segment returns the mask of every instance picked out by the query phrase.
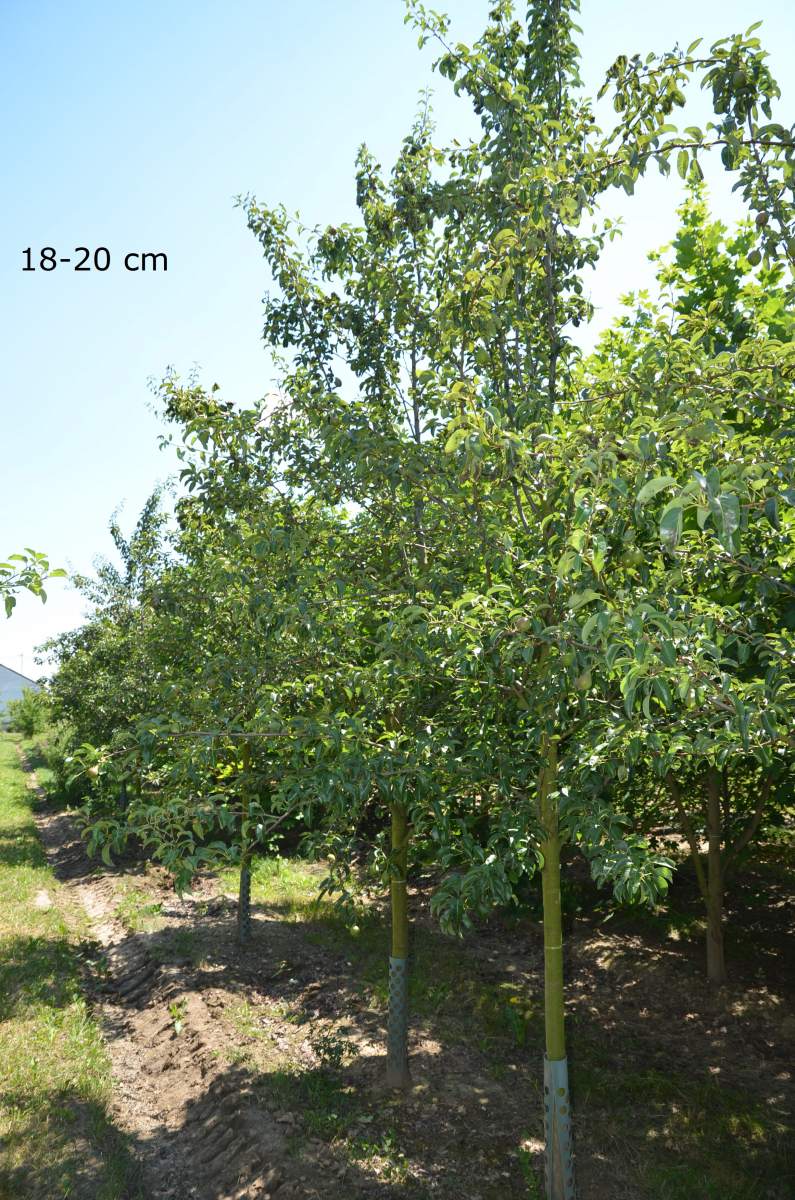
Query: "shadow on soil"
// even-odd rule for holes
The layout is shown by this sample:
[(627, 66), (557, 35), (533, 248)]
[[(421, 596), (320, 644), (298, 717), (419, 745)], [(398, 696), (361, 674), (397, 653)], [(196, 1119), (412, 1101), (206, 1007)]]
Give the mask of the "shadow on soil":
[[(103, 1105), (86, 1101), (73, 1090), (62, 1089), (52, 1093), (43, 1101), (38, 1098), (32, 1110), (28, 1094), (4, 1090), (0, 1094), (0, 1105), (10, 1119), (10, 1128), (0, 1143), (0, 1200), (60, 1200), (63, 1196), (75, 1200), (148, 1200), (130, 1140), (110, 1122)], [(30, 1146), (36, 1145), (37, 1160), (32, 1162)]]
[[(407, 1200), (466, 1196), (471, 1200), (523, 1200), (541, 1192), (541, 1063), (543, 1047), (539, 930), (488, 926), (462, 948), (420, 926), (414, 946), (412, 1092), (399, 1097), (382, 1090), (386, 978), (380, 917), (355, 940), (331, 920), (288, 920), (289, 905), (253, 906), (254, 936), (245, 951), (235, 945), (234, 903), (218, 899), (181, 908), (166, 929), (142, 935), (154, 958), (186, 965), (191, 985), (222, 1009), (229, 1022), (237, 1064), (246, 1068), (251, 1099), (285, 1124), (292, 1159), (314, 1161), (320, 1147), (331, 1147), (333, 1166), (346, 1172), (341, 1179), (330, 1169), (323, 1197), (379, 1196)], [(608, 932), (587, 919), (575, 921), (568, 952), (570, 1057), (581, 1190), (593, 1200), (783, 1200), (791, 1194), (792, 1164), (787, 1140), (790, 1039), (780, 1038), (778, 1001), (763, 987), (715, 996), (703, 985), (691, 948), (625, 931)], [(289, 1034), (279, 1047), (279, 1030)]]
[[(360, 939), (330, 918), (296, 918), (290, 904), (253, 905), (253, 940), (244, 951), (235, 946), (234, 902), (209, 896), (190, 903), (162, 903), (166, 927), (136, 935), (153, 959), (181, 968), (184, 986), (199, 993), (229, 1027), (229, 1060), (214, 1081), (210, 1099), (186, 1105), (182, 1127), (131, 1147), (141, 1159), (167, 1161), (174, 1142), (187, 1141), (226, 1104), (256, 1128), (266, 1169), (275, 1170), (272, 1195), (347, 1200), (363, 1196), (388, 1200), (517, 1200), (541, 1195), (542, 939), (535, 921), (494, 920), (462, 946), (438, 935), (418, 909), (412, 993), (412, 1091), (400, 1096), (382, 1090), (386, 986), (386, 938), (380, 913), (362, 919)], [(681, 909), (653, 918), (627, 913), (605, 924), (587, 899), (568, 916), (567, 965), (570, 1059), (580, 1191), (593, 1200), (786, 1200), (793, 1193), (789, 1131), (793, 1034), (758, 957), (740, 983), (716, 996), (702, 982), (701, 944), (692, 939), (698, 918), (684, 884)], [(206, 1173), (200, 1192), (162, 1192), (170, 1200), (192, 1195), (218, 1200), (231, 1196), (228, 1181), (213, 1183), (214, 1143), (206, 1144)], [(766, 916), (755, 907), (771, 892), (761, 872), (758, 895), (742, 892), (750, 930)], [(67, 840), (55, 865), (63, 878), (74, 878), (79, 853)], [(240, 1164), (240, 1188), (260, 1177), (263, 1168)], [(772, 974), (778, 982), (776, 955), (777, 925), (769, 949)]]

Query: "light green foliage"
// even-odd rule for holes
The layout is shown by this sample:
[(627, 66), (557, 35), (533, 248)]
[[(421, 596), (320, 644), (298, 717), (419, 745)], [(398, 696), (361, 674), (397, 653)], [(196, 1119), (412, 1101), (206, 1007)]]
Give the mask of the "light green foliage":
[(10, 617), (17, 602), (17, 593), (21, 590), (26, 590), (46, 601), (45, 582), (51, 578), (66, 577), (66, 571), (61, 568), (51, 569), (47, 556), (27, 547), (24, 552), (9, 555), (7, 561), (0, 562), (0, 597), (3, 603), (6, 617)]
[[(540, 860), (542, 840), (532, 802), (543, 730), (560, 739), (559, 769), (565, 784), (554, 792), (564, 835), (590, 855), (599, 880), (613, 880), (620, 898), (651, 898), (668, 878), (664, 863), (621, 827), (611, 778), (620, 778), (635, 742), (625, 738), (621, 713), (648, 721), (678, 697), (690, 697), (681, 613), (667, 611), (668, 592), (693, 521), (728, 554), (741, 540), (753, 502), (780, 526), (786, 479), (776, 493), (751, 462), (722, 474), (695, 453), (677, 457), (677, 475), (664, 468), (677, 449), (671, 430), (690, 451), (695, 428), (719, 443), (724, 427), (707, 428), (703, 371), (727, 372), (714, 339), (728, 320), (738, 341), (732, 371), (748, 374), (758, 326), (743, 334), (750, 292), (743, 281), (754, 236), (750, 225), (733, 251), (746, 267), (707, 271), (692, 217), (663, 285), (679, 292), (680, 321), (662, 345), (663, 326), (644, 310), (631, 322), (630, 349), (619, 326), (587, 363), (580, 363), (565, 331), (588, 317), (581, 276), (613, 228), (582, 235), (582, 221), (608, 187), (629, 184), (653, 161), (664, 170), (683, 139), (666, 122), (699, 71), (750, 122), (742, 177), (756, 195), (772, 170), (774, 131), (759, 148), (753, 120), (776, 97), (752, 33), (693, 60), (677, 52), (650, 63), (618, 61), (609, 78), (621, 115), (615, 131), (602, 134), (578, 90), (575, 6), (531, 8), (529, 33), (500, 5), (474, 48), (449, 46), (446, 22), (410, 5), (423, 40), (437, 40), (443, 53), (437, 65), (468, 96), (484, 125), (480, 143), (442, 150), (426, 105), (387, 177), (364, 148), (356, 164), (360, 222), (313, 233), (250, 198), (244, 202), (250, 228), (261, 243), (277, 288), (266, 304), (266, 341), (283, 353), (280, 393), (248, 411), (170, 376), (162, 386), (166, 415), (175, 426), (187, 495), (178, 505), (175, 561), (157, 548), (162, 522), (152, 502), (129, 545), (118, 535), (126, 578), (106, 570), (102, 580), (104, 620), (91, 626), (92, 645), (64, 645), (60, 687), (64, 714), (84, 711), (91, 744), (110, 746), (88, 808), (96, 845), (119, 846), (134, 827), (155, 855), (184, 883), (192, 872), (262, 845), (277, 820), (308, 823), (316, 842), (336, 847), (329, 883), (345, 889), (349, 843), (365, 814), (407, 802), (413, 824), (412, 852), (429, 853), (452, 873), (440, 889), (435, 909), (450, 928), (506, 900)], [(666, 409), (647, 406), (658, 354), (676, 365)], [(128, 678), (106, 703), (95, 681), (80, 702), (76, 689), (106, 659), (110, 682), (122, 664)], [(784, 346), (786, 295), (766, 321)], [(647, 628), (660, 628), (664, 673), (647, 647)], [(376, 835), (372, 864), (387, 877), (391, 858)], [(691, 651), (708, 663), (714, 635), (702, 631)], [(726, 74), (730, 62), (749, 77), (745, 92)], [(130, 805), (117, 812), (120, 784), (129, 777)], [(239, 751), (249, 737), (254, 759), (246, 772)], [(758, 294), (781, 276), (772, 260)], [(724, 288), (717, 304), (703, 289), (714, 279)]]
[(30, 739), (43, 732), (49, 719), (49, 702), (46, 692), (28, 688), (23, 691), (19, 699), (8, 701), (5, 707), (4, 713), (9, 730), (22, 734), (26, 738)]
[(187, 1001), (184, 999), (171, 1002), (168, 1007), (169, 1015), (172, 1021), (175, 1035), (179, 1036), (183, 1030), (187, 1013)]

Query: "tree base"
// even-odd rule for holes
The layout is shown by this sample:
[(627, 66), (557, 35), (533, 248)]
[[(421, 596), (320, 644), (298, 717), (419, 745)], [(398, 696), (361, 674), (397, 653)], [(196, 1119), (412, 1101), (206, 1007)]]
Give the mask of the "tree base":
[(546, 1200), (575, 1200), (574, 1162), (571, 1133), (571, 1114), (567, 1063), (567, 1059), (551, 1060), (544, 1056), (545, 1141), (546, 1145)]
[(411, 1089), (412, 1083), (411, 1075), (407, 1065), (402, 1067), (394, 1068), (388, 1064), (386, 1073), (385, 1084), (387, 1090), (394, 1090), (407, 1091)]
[(388, 1018), (386, 1083), (388, 1088), (405, 1089), (410, 1086), (411, 1080), (408, 1065), (407, 1040), (408, 1026), (408, 959), (394, 956), (389, 959), (389, 1011)]

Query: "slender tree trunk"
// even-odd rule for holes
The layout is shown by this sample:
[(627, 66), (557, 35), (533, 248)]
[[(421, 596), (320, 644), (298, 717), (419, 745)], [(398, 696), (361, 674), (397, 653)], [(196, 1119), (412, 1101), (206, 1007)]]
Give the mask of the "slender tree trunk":
[(249, 819), (249, 801), (250, 745), (247, 740), (242, 747), (243, 769), (243, 785), (241, 795), (241, 865), (237, 914), (237, 935), (239, 943), (246, 944), (251, 940), (251, 854), (248, 829)]
[(389, 990), (387, 1086), (394, 1088), (407, 1088), (410, 1084), (407, 1044), (408, 1022), (408, 977), (409, 931), (406, 881), (408, 853), (408, 825), (406, 808), (394, 802), (391, 808), (393, 873), (391, 883), (392, 942), (389, 969)]
[(727, 841), (731, 833), (731, 818), (732, 814), (731, 805), (731, 794), (728, 768), (724, 767), (721, 773), (722, 823), (722, 828), (723, 840)]
[(709, 769), (707, 777), (707, 822), (708, 844), (707, 869), (707, 974), (709, 982), (717, 986), (725, 984), (727, 980), (724, 949), (723, 908), (724, 896), (722, 866), (721, 777), (715, 769)]
[(544, 837), (541, 847), (543, 856), (542, 881), (545, 974), (545, 1022), (546, 1050), (544, 1062), (546, 1168), (546, 1200), (573, 1200), (575, 1191), (571, 1128), (571, 1113), (565, 1040), (560, 864), (560, 844), (557, 799), (554, 794), (557, 770), (557, 746), (552, 739), (545, 735), (542, 745), (542, 760), (538, 786), (538, 810)]

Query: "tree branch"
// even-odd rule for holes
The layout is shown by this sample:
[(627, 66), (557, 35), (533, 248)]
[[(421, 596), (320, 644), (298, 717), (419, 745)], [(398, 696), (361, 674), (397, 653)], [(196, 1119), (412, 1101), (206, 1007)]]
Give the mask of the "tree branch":
[(727, 848), (724, 860), (724, 874), (735, 865), (739, 856), (752, 840), (758, 829), (770, 796), (771, 784), (771, 776), (766, 776), (763, 782), (755, 809), (744, 829), (732, 846)]

